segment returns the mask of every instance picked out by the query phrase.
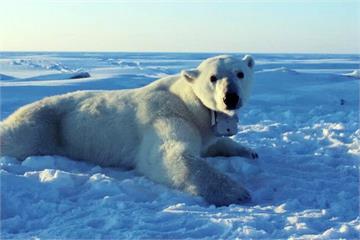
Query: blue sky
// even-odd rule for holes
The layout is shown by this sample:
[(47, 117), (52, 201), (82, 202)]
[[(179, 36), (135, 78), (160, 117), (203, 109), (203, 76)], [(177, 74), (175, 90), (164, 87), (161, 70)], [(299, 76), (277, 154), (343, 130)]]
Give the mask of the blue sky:
[(0, 29), (1, 29), (0, 42), (1, 50), (20, 51), (163, 51), (178, 52), (281, 52), (294, 53), (298, 52), (335, 53), (360, 53), (360, 0), (341, 0), (313, 1), (309, 0), (245, 1), (199, 1), (174, 1), (162, 1), (158, 0), (148, 1), (113, 1), (47, 0), (1, 0)]

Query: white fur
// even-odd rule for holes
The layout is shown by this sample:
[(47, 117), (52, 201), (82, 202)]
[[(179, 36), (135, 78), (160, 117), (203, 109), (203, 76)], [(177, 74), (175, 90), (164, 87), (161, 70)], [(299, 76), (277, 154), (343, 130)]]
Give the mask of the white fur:
[[(205, 198), (208, 202), (218, 205), (236, 204), (251, 198), (244, 188), (208, 165), (202, 158), (208, 156), (237, 156), (254, 157), (254, 152), (227, 138), (219, 138), (214, 135), (210, 126), (210, 109), (230, 115), (234, 114), (234, 110), (227, 110), (223, 100), (227, 90), (236, 91), (244, 103), (249, 97), (252, 80), (254, 61), (249, 55), (241, 59), (229, 56), (219, 56), (203, 61), (196, 69), (183, 71), (180, 75), (172, 76), (158, 80), (147, 86), (137, 89), (129, 90), (94, 92), (76, 92), (47, 98), (25, 106), (19, 109), (0, 124), (1, 148), (1, 155), (8, 155), (22, 159), (31, 155), (44, 155), (53, 154), (64, 155), (74, 159), (89, 161), (104, 166), (115, 166), (133, 168), (154, 181), (168, 185)], [(245, 76), (242, 80), (236, 77), (237, 71), (242, 71)], [(214, 83), (209, 80), (211, 75), (216, 75), (218, 80)]]

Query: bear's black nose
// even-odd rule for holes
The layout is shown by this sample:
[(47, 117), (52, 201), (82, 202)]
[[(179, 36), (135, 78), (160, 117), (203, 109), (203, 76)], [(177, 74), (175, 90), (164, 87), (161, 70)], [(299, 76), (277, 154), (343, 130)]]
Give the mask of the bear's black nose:
[(231, 110), (236, 109), (237, 106), (239, 102), (239, 95), (238, 97), (237, 93), (231, 92), (227, 92), (225, 96), (223, 100), (224, 100), (225, 106), (226, 104), (227, 109)]

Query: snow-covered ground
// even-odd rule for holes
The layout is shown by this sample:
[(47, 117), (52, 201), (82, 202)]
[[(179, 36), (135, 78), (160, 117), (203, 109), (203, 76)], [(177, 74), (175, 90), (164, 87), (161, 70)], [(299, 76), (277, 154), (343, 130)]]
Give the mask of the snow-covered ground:
[[(215, 239), (254, 238), (335, 239), (339, 238), (352, 239), (359, 238), (360, 229), (359, 206), (359, 158), (360, 154), (359, 105), (359, 55), (345, 55), (255, 54), (256, 64), (255, 82), (251, 102), (239, 112), (240, 121), (238, 134), (234, 137), (237, 141), (256, 149), (260, 156), (259, 161), (253, 162), (238, 158), (213, 158), (208, 160), (212, 165), (246, 185), (252, 194), (253, 201), (248, 204), (217, 208), (206, 204), (203, 200), (152, 182), (132, 171), (102, 167), (57, 156), (32, 156), (21, 162), (10, 157), (0, 158), (1, 190), (1, 238), (38, 238), (42, 239), (55, 238), (118, 238), (208, 238)], [(3, 53), (0, 56), (1, 120), (22, 105), (47, 96), (83, 89), (111, 89), (132, 88), (142, 86), (162, 76), (177, 73), (181, 69), (194, 67), (202, 60), (216, 54), (144, 53)]]

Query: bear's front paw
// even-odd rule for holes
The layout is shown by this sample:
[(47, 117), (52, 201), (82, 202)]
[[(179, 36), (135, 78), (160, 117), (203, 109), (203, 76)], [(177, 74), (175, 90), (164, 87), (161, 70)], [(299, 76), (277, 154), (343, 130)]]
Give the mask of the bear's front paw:
[(251, 159), (255, 159), (254, 160), (259, 158), (259, 157), (258, 153), (251, 149), (248, 149), (247, 152), (247, 158)]
[(236, 191), (236, 195), (238, 203), (245, 203), (251, 201), (251, 196), (249, 192), (244, 188), (240, 186), (238, 186)]
[(221, 181), (217, 183), (213, 182), (209, 184), (211, 186), (207, 186), (207, 190), (205, 195), (205, 199), (211, 204), (218, 206), (227, 206), (231, 204), (240, 204), (248, 202), (251, 200), (251, 196), (247, 190), (239, 184), (233, 181), (229, 177), (224, 176)]

